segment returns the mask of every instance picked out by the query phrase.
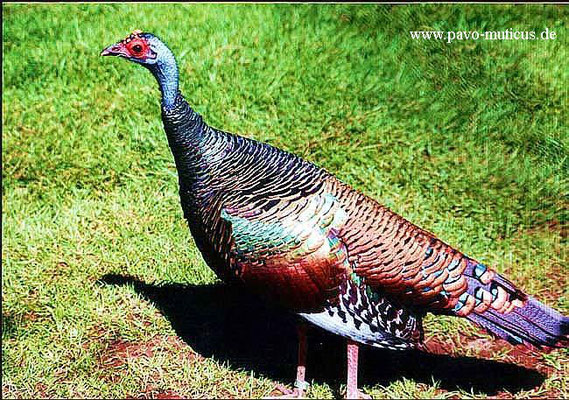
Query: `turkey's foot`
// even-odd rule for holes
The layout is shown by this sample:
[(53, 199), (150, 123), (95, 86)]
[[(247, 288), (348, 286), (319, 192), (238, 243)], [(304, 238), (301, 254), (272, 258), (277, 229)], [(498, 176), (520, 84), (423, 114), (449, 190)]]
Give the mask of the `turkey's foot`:
[(369, 395), (362, 392), (358, 389), (356, 388), (355, 390), (351, 390), (348, 392), (346, 392), (345, 399), (369, 399), (373, 398)]
[(276, 384), (276, 389), (283, 393), (282, 395), (278, 396), (272, 396), (267, 398), (270, 399), (277, 399), (298, 398), (304, 398), (305, 396), (305, 389), (303, 388), (296, 387), (292, 390), (287, 388), (286, 386), (280, 384)]

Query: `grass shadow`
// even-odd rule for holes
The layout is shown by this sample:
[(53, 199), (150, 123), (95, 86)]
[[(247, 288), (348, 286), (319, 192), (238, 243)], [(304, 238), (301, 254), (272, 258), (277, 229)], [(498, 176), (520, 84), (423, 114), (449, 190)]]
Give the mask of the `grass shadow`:
[[(225, 285), (186, 285), (168, 284), (159, 286), (145, 283), (132, 277), (109, 274), (99, 279), (102, 283), (116, 285), (132, 285), (137, 293), (154, 303), (171, 323), (177, 334), (197, 352), (205, 357), (211, 357), (229, 364), (233, 368), (242, 368), (287, 384), (294, 382), (297, 345), (296, 328), (297, 317), (283, 310), (273, 308), (239, 288)], [(435, 355), (417, 351), (399, 352), (380, 350), (363, 346), (360, 352), (360, 385), (386, 385), (402, 377), (428, 384), (438, 380), (442, 389), (449, 390), (461, 389), (470, 392), (480, 392), (493, 395), (503, 391), (515, 392), (531, 389), (543, 383), (545, 377), (537, 371), (520, 366), (501, 362), (460, 356)], [(325, 382), (334, 387), (345, 382), (345, 340), (316, 328), (309, 331), (309, 350), (307, 364), (307, 378), (316, 382)]]

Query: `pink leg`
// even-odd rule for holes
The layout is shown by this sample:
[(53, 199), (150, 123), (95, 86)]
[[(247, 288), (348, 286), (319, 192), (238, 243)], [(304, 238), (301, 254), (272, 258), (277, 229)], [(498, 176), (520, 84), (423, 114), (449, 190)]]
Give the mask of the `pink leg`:
[(307, 343), (306, 332), (307, 326), (302, 323), (298, 325), (298, 336), (299, 342), (298, 355), (297, 378), (296, 376), (295, 386), (298, 390), (299, 396), (303, 396), (304, 392), (307, 388), (309, 384), (305, 381), (306, 363)]
[(358, 390), (358, 355), (359, 345), (355, 342), (348, 340), (347, 345), (347, 387), (346, 398), (351, 399), (370, 398), (369, 396), (365, 395)]
[(307, 327), (304, 323), (300, 323), (297, 328), (299, 345), (298, 350), (298, 358), (297, 373), (294, 390), (290, 390), (281, 385), (277, 385), (277, 389), (281, 391), (284, 395), (276, 398), (303, 398), (305, 391), (308, 387), (308, 384), (305, 380), (306, 364), (307, 342), (306, 331)]
[(347, 390), (346, 397), (349, 399), (355, 399), (359, 398), (359, 395), (357, 387), (358, 360), (358, 344), (348, 339), (347, 348)]

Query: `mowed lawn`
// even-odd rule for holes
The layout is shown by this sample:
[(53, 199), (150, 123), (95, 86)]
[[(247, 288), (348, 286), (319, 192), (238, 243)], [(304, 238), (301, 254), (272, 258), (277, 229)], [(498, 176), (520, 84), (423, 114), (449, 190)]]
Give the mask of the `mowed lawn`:
[[(3, 5), (2, 194), (2, 389), (3, 398), (97, 397), (260, 397), (278, 394), (276, 384), (292, 385), (296, 350), (294, 320), (220, 284), (198, 254), (179, 206), (176, 169), (161, 125), (157, 84), (146, 70), (123, 60), (99, 57), (100, 50), (138, 28), (160, 35), (179, 59), (182, 92), (210, 125), (276, 145), (312, 161), (478, 260), (491, 265), (547, 304), (569, 315), (568, 256), (569, 161), (568, 98), (569, 74), (568, 33), (569, 8), (558, 6), (417, 5), (395, 6), (345, 5), (14, 4)], [(566, 348), (545, 354), (502, 344), (462, 320), (429, 316), (425, 325), (430, 354), (361, 350), (361, 389), (374, 397), (569, 397), (569, 353)], [(307, 378), (312, 383), (308, 397), (337, 397), (343, 395), (345, 367), (344, 342), (314, 329), (310, 335)], [(557, 40), (509, 41), (462, 40), (451, 43), (410, 39), (409, 30), (508, 30), (557, 32)]]

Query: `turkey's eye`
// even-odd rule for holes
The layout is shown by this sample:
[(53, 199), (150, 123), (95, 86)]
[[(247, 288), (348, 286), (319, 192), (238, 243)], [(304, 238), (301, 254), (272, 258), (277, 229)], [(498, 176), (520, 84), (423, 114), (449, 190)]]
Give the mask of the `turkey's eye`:
[(142, 46), (139, 44), (137, 44), (133, 46), (133, 51), (136, 53), (140, 53), (142, 50)]

